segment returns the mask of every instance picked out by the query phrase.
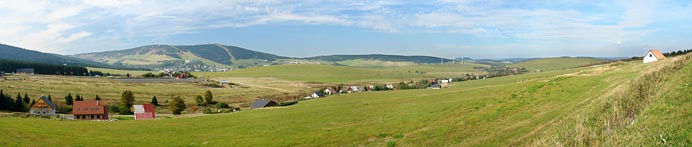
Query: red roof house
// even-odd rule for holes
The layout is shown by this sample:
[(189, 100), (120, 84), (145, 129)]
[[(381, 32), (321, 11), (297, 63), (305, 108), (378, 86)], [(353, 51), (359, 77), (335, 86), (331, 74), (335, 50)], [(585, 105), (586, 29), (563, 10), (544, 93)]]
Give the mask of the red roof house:
[(135, 120), (151, 119), (155, 119), (155, 112), (154, 105), (152, 104), (143, 104), (141, 105), (133, 105), (134, 109)]
[(101, 120), (108, 120), (108, 110), (106, 106), (104, 106), (102, 102), (97, 100), (85, 100), (83, 101), (75, 101), (74, 100), (72, 113), (73, 113), (75, 119), (90, 120), (100, 119)]

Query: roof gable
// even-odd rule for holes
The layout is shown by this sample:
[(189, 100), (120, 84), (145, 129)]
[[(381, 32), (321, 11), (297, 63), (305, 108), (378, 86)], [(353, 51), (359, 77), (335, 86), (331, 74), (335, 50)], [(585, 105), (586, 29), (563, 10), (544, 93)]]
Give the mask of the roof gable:
[[(650, 50), (649, 52), (653, 54), (657, 59), (662, 60), (660, 59), (665, 59), (665, 57), (661, 52), (660, 50)], [(648, 56), (648, 53), (647, 54)]]
[(73, 114), (107, 114), (108, 110), (106, 108), (100, 101), (96, 100), (86, 100), (84, 101), (74, 101), (73, 106)]
[(40, 102), (41, 100), (45, 102), (47, 104), (53, 109), (57, 109), (56, 105), (49, 99), (44, 96), (42, 96), (40, 100), (39, 98)]
[(251, 107), (252, 108), (262, 108), (266, 106), (270, 103), (274, 101), (266, 100), (258, 100), (256, 101), (255, 102)]

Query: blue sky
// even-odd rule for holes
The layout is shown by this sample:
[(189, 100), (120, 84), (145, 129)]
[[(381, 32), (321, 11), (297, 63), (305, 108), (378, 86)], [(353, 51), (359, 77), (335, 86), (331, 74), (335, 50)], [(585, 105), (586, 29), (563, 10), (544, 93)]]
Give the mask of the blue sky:
[(480, 58), (576, 56), (639, 56), (649, 49), (660, 49), (666, 51), (692, 48), (692, 1), (591, 1), (569, 0), (533, 1), (511, 1), (491, 0), (487, 1), (461, 0), (400, 1), (396, 0), (370, 1), (329, 0), (321, 1), (280, 0), (190, 1), (91, 0), (77, 1), (27, 1), (0, 0), (0, 43), (51, 53), (72, 54), (124, 49), (153, 44), (167, 44), (180, 45), (218, 43), (286, 56), (300, 57), (337, 54), (385, 54), (442, 56), (447, 58), (465, 56)]

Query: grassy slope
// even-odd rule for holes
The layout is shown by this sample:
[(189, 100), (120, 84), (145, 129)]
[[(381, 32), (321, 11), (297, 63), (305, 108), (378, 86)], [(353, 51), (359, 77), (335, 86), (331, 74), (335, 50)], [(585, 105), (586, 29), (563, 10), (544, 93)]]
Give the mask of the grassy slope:
[[(194, 73), (196, 75), (200, 75), (216, 77), (272, 77), (289, 80), (312, 82), (334, 83), (363, 81), (382, 80), (392, 80), (394, 81), (406, 79), (414, 79), (418, 80), (422, 78), (447, 77), (457, 77), (467, 73), (480, 73), (473, 69), (472, 66), (486, 66), (475, 64), (462, 64), (439, 66), (441, 65), (426, 65), (408, 66), (397, 68), (373, 69), (359, 68), (340, 66), (301, 64), (298, 65), (284, 65), (250, 68), (221, 73), (217, 72), (213, 73), (208, 72)], [(414, 71), (426, 72), (426, 74), (419, 74)]]
[[(0, 135), (0, 146), (23, 145), (29, 142), (36, 146), (57, 145), (120, 146), (309, 146), (383, 146), (389, 143), (410, 146), (518, 146), (523, 145), (558, 146), (570, 144), (542, 144), (540, 140), (552, 137), (556, 130), (559, 137), (564, 126), (580, 126), (573, 123), (574, 118), (598, 108), (603, 96), (608, 94), (618, 85), (627, 84), (629, 80), (641, 76), (640, 70), (662, 65), (664, 63), (645, 64), (630, 62), (620, 66), (606, 66), (595, 68), (583, 68), (496, 78), (458, 83), (447, 89), (439, 90), (416, 90), (360, 93), (307, 101), (288, 107), (246, 111), (236, 113), (202, 117), (145, 121), (96, 122), (76, 121), (62, 121), (28, 118), (0, 118), (0, 132), (13, 132), (7, 135)], [(626, 130), (625, 135), (631, 132), (630, 138), (615, 136), (611, 137), (634, 141), (618, 143), (636, 145), (644, 141), (656, 142), (655, 133), (663, 131), (671, 144), (681, 145), (690, 138), (689, 109), (689, 86), (681, 86), (690, 82), (692, 66), (688, 62), (684, 69), (671, 75), (673, 82), (669, 93), (654, 101), (641, 114), (642, 122)], [(572, 139), (567, 132), (565, 138)]]
[(14, 96), (17, 92), (28, 93), (31, 98), (35, 99), (43, 95), (51, 95), (56, 102), (64, 102), (63, 97), (70, 93), (74, 96), (80, 94), (92, 100), (97, 93), (108, 105), (117, 103), (123, 90), (131, 90), (135, 93), (136, 103), (148, 103), (153, 96), (157, 96), (158, 102), (164, 102), (168, 100), (173, 96), (181, 96), (189, 104), (194, 104), (193, 96), (202, 95), (204, 91), (209, 90), (213, 93), (216, 101), (229, 103), (244, 102), (248, 105), (254, 99), (259, 96), (274, 95), (280, 95), (284, 93), (297, 93), (301, 91), (309, 91), (314, 89), (301, 83), (290, 81), (264, 78), (260, 79), (248, 78), (238, 78), (226, 79), (245, 86), (245, 83), (254, 84), (272, 84), (273, 87), (282, 87), (290, 91), (278, 91), (272, 88), (249, 86), (251, 88), (207, 88), (198, 83), (126, 83), (104, 78), (81, 77), (47, 76), (13, 76), (26, 80), (8, 80), (4, 81), (0, 80), (0, 89)]
[(336, 62), (339, 64), (356, 67), (375, 68), (381, 68), (396, 67), (407, 66), (418, 65), (418, 64), (411, 62), (395, 62), (391, 61), (371, 60), (355, 59), (353, 60), (347, 60)]
[(156, 71), (151, 71), (133, 70), (122, 70), (114, 69), (102, 68), (88, 67), (88, 70), (93, 71), (100, 71), (104, 73), (118, 74), (125, 75), (129, 73), (130, 74), (134, 76), (139, 76), (148, 73), (159, 73)]
[[(37, 143), (53, 143), (71, 145), (140, 145), (144, 146), (191, 145), (276, 146), (301, 145), (321, 146), (352, 145), (380, 146), (390, 142), (406, 145), (421, 146), (459, 145), (466, 146), (489, 145), (502, 146), (524, 144), (533, 138), (532, 133), (537, 127), (565, 116), (573, 108), (581, 106), (580, 102), (605, 92), (610, 83), (607, 79), (619, 81), (626, 79), (628, 74), (615, 73), (590, 76), (573, 76), (566, 78), (558, 78), (554, 76), (581, 71), (585, 69), (571, 70), (522, 75), (458, 83), (451, 88), (442, 90), (419, 90), (361, 93), (307, 101), (291, 107), (247, 111), (224, 115), (179, 119), (147, 121), (99, 122), (63, 121), (17, 118), (4, 118), (0, 123), (2, 131), (15, 133), (9, 136), (0, 136), (0, 140), (8, 145), (19, 144), (31, 140), (43, 140)], [(49, 128), (55, 129), (50, 133), (37, 133)], [(76, 136), (56, 135), (58, 134), (76, 134)], [(26, 120), (34, 123), (25, 124)]]
[(540, 69), (546, 71), (558, 70), (563, 69), (576, 67), (589, 64), (597, 63), (605, 61), (605, 60), (593, 58), (542, 58), (538, 59), (526, 61), (508, 65), (510, 67), (523, 67), (531, 71), (536, 71), (534, 70)]

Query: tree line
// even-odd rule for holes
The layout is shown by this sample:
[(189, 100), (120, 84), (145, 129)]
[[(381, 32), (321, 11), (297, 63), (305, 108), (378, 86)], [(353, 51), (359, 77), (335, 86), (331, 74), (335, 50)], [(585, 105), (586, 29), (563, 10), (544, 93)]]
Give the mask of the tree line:
[(688, 49), (686, 50), (682, 50), (674, 51), (663, 53), (663, 55), (667, 57), (671, 57), (681, 55), (686, 54), (690, 52), (692, 52), (692, 49)]
[(29, 62), (17, 61), (0, 59), (0, 72), (10, 73), (14, 72), (18, 69), (27, 68), (34, 68), (34, 74), (58, 75), (74, 75), (78, 76), (82, 75), (84, 76), (89, 75), (87, 68), (79, 66), (64, 65), (52, 64), (41, 63)]

